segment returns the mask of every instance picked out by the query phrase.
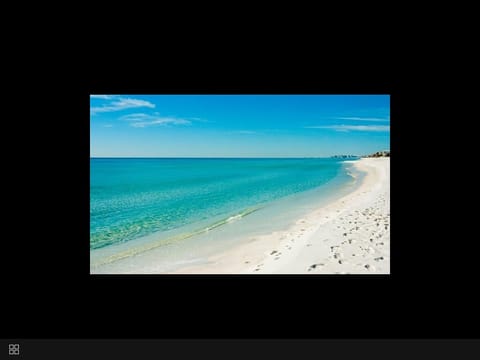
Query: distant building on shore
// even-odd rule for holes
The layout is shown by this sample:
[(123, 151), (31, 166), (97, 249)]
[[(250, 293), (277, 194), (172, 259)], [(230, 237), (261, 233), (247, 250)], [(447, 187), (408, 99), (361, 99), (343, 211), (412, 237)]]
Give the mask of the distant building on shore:
[(344, 159), (349, 158), (357, 158), (360, 156), (354, 155), (333, 155), (335, 156), (331, 156), (331, 158), (340, 158)]

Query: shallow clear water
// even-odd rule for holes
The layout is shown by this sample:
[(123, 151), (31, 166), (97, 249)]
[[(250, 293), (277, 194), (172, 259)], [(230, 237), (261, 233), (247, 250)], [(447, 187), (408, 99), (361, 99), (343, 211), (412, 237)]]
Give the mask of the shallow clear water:
[[(297, 203), (296, 209), (300, 211), (307, 208), (309, 197), (322, 195), (327, 196), (343, 188), (352, 178), (347, 175), (347, 166), (339, 159), (168, 159), (118, 159), (92, 158), (91, 162), (90, 209), (90, 248), (100, 253), (111, 254), (128, 247), (129, 243), (138, 245), (140, 240), (144, 249), (157, 247), (159, 238), (165, 245), (188, 240), (191, 246), (207, 232), (234, 229), (240, 225), (233, 226), (241, 220), (244, 231), (247, 219), (251, 219), (257, 230), (264, 228), (274, 221), (285, 223), (281, 217), (282, 211), (278, 211), (284, 202), (293, 212), (292, 201)], [(271, 221), (265, 221), (265, 214), (269, 214)]]

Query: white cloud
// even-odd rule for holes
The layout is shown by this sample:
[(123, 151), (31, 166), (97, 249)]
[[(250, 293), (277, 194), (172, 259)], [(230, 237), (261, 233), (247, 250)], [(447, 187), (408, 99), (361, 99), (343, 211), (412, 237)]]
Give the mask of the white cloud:
[(389, 118), (384, 118), (366, 117), (338, 117), (335, 119), (345, 120), (364, 121), (382, 122), (386, 122), (390, 121)]
[[(101, 106), (91, 107), (91, 114), (94, 114), (102, 112), (109, 112), (118, 111), (126, 109), (142, 107), (154, 108), (155, 106), (154, 104), (148, 101), (144, 100), (130, 98), (116, 97), (110, 97), (111, 101)], [(104, 100), (108, 98), (103, 97)]]
[(106, 128), (110, 128), (114, 126), (111, 124), (105, 124), (104, 127)]
[(120, 118), (121, 119), (130, 122), (131, 127), (141, 128), (149, 126), (158, 125), (166, 126), (171, 125), (190, 125), (191, 121), (186, 119), (171, 117), (163, 117), (158, 115), (156, 112), (155, 115), (151, 115), (143, 113), (137, 113), (133, 114), (126, 115)]
[(337, 131), (343, 132), (354, 131), (367, 131), (382, 132), (386, 132), (390, 131), (390, 126), (386, 125), (331, 125), (328, 125), (324, 126), (309, 126), (305, 128), (318, 129), (331, 129)]
[(143, 121), (152, 119), (157, 118), (159, 114), (156, 112), (153, 114), (157, 115), (157, 116), (145, 114), (146, 113), (136, 113), (123, 116), (120, 118), (121, 120), (132, 121)]
[(194, 117), (189, 117), (188, 120), (191, 120), (196, 122), (207, 123), (211, 123), (215, 121), (213, 121), (202, 118)]
[(107, 99), (105, 100), (111, 99), (115, 97), (115, 95), (97, 95), (94, 94), (90, 95), (90, 98), (95, 99)]

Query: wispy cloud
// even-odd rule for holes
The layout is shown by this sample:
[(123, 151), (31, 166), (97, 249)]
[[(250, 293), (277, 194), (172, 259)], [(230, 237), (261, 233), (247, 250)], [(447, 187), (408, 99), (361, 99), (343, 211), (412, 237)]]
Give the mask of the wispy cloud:
[(115, 97), (115, 95), (97, 95), (94, 94), (90, 95), (90, 98), (95, 99), (107, 99), (105, 100), (111, 99)]
[(111, 124), (105, 124), (104, 127), (106, 128), (110, 128), (114, 126)]
[(131, 124), (131, 126), (139, 128), (142, 128), (147, 126), (158, 125), (187, 125), (191, 124), (191, 122), (187, 120), (183, 119), (169, 118), (159, 118), (151, 121), (141, 122), (136, 122)]
[(150, 120), (157, 117), (158, 113), (154, 113), (154, 115), (151, 115), (143, 113), (135, 113), (131, 114), (125, 115), (119, 118), (122, 120), (129, 121), (143, 121)]
[(117, 97), (110, 96), (109, 98), (105, 98), (109, 95), (94, 95), (97, 96), (104, 96), (100, 99), (112, 100), (101, 106), (91, 107), (91, 114), (95, 114), (103, 112), (111, 112), (134, 108), (144, 107), (151, 108), (155, 108), (154, 104), (150, 102), (145, 100), (129, 98)]
[(382, 132), (386, 132), (390, 131), (390, 126), (386, 125), (326, 125), (324, 126), (308, 126), (305, 128), (314, 129), (329, 129), (341, 132), (356, 131), (365, 131)]
[(132, 114), (126, 115), (120, 118), (121, 120), (129, 121), (131, 126), (138, 128), (143, 128), (149, 126), (160, 125), (164, 126), (173, 125), (190, 125), (192, 121), (185, 119), (173, 117), (163, 117), (156, 113), (152, 115), (143, 113)]
[(189, 117), (188, 120), (192, 120), (196, 122), (210, 123), (214, 122), (213, 121), (202, 118), (194, 117)]
[(369, 117), (337, 117), (336, 119), (344, 120), (363, 121), (382, 122), (387, 122), (391, 120), (388, 118)]

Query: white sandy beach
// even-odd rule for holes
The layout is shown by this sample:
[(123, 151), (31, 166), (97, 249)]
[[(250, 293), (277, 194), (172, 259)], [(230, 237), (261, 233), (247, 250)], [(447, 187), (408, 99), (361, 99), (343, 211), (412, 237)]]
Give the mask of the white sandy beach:
[(247, 243), (233, 248), (227, 252), (211, 257), (206, 265), (182, 268), (172, 273), (181, 274), (390, 274), (390, 158), (364, 158), (355, 162), (354, 166), (366, 173), (361, 185), (353, 192), (299, 219), (296, 224), (287, 230), (253, 238)]

